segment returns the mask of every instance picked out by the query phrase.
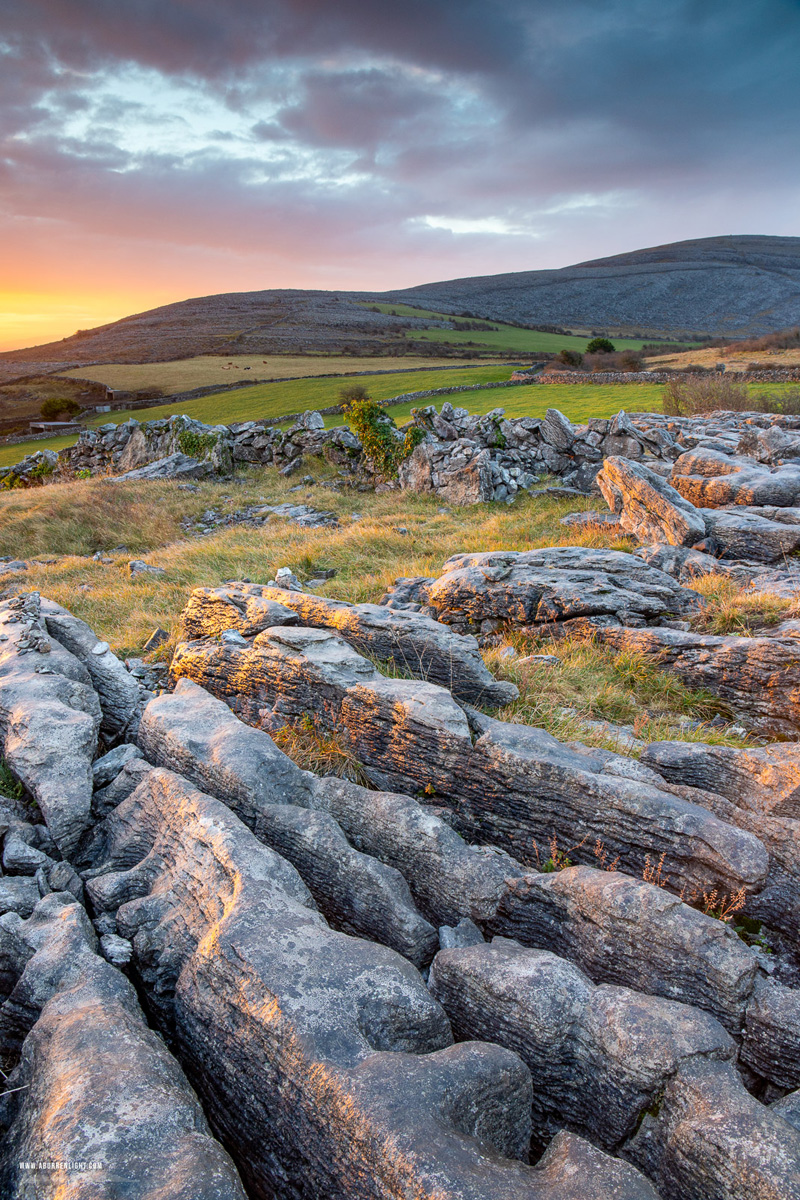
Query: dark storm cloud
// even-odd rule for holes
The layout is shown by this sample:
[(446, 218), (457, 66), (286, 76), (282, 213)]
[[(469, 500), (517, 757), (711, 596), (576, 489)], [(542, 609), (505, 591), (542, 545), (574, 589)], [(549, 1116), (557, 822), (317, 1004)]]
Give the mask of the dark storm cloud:
[[(664, 212), (675, 217), (675, 237), (715, 233), (715, 208), (727, 232), (762, 211), (774, 227), (742, 228), (743, 232), (786, 232), (797, 206), (800, 93), (800, 5), (789, 0), (559, 0), (256, 0), (0, 0), (0, 204), (7, 212), (52, 218), (119, 237), (151, 237), (239, 252), (256, 243), (280, 244), (281, 253), (325, 261), (346, 253), (369, 260), (430, 246), (430, 276), (453, 269), (433, 261), (455, 245), (453, 235), (423, 224), (426, 216), (475, 224), (473, 244), (482, 254), (503, 235), (482, 236), (480, 221), (496, 220), (511, 238), (562, 240), (561, 263), (589, 256), (582, 244), (601, 224), (614, 249), (668, 240)], [(202, 136), (169, 91), (179, 86), (215, 108)], [(136, 69), (150, 71), (147, 96), (124, 91)], [(519, 268), (535, 265), (530, 239)], [(772, 208), (762, 202), (766, 185), (772, 186)], [(474, 268), (493, 270), (488, 254)]]

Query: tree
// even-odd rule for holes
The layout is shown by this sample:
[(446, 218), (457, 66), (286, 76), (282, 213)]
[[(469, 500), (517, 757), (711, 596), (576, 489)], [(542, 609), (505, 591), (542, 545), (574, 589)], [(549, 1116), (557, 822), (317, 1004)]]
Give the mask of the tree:
[(591, 354), (600, 352), (611, 353), (615, 352), (615, 346), (608, 338), (602, 337), (595, 337), (588, 342), (586, 352)]
[(56, 397), (52, 397), (45, 400), (42, 405), (40, 411), (42, 417), (46, 420), (54, 420), (62, 414), (69, 418), (73, 417), (82, 411), (80, 405), (74, 400), (70, 398), (64, 399)]

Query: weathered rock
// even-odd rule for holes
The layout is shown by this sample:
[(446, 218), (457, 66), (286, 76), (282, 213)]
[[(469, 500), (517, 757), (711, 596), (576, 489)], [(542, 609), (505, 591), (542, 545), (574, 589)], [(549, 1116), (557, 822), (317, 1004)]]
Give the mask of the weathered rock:
[(764, 813), (791, 818), (800, 818), (800, 743), (783, 742), (772, 746), (739, 748), (694, 742), (665, 741), (649, 744), (641, 759), (669, 781), (719, 793), (739, 807), (760, 814)]
[(514, 936), (525, 944), (555, 949), (580, 963), (594, 979), (633, 984), (642, 990), (694, 1003), (718, 1015), (726, 1026), (739, 1032), (756, 977), (756, 958), (728, 926), (686, 906), (674, 896), (648, 884), (613, 872), (582, 867), (546, 875), (528, 871), (498, 848), (468, 845), (452, 828), (411, 797), (373, 791), (334, 777), (316, 780), (284, 760), (266, 734), (241, 724), (224, 704), (183, 678), (173, 694), (153, 699), (145, 713), (139, 738), (157, 763), (179, 765), (184, 775), (234, 808), (254, 828), (263, 812), (294, 797), (299, 804), (333, 814), (353, 847), (398, 870), (408, 882), (415, 901), (432, 923), (452, 927), (464, 924)]
[(587, 1136), (606, 1149), (614, 1149), (635, 1132), (642, 1117), (669, 1080), (685, 1062), (732, 1059), (735, 1043), (713, 1017), (685, 1005), (608, 985), (595, 986), (579, 969), (548, 951), (526, 949), (513, 941), (498, 937), (490, 944), (440, 951), (432, 964), (429, 987), (447, 1013), (458, 1040), (476, 1038), (495, 1042), (517, 1052), (532, 1072), (534, 1134), (543, 1137), (564, 1126)]
[(324, 915), (334, 927), (373, 939), (398, 951), (419, 967), (428, 963), (437, 949), (436, 929), (419, 914), (402, 874), (392, 867), (351, 847), (335, 819), (324, 813), (306, 811), (316, 805), (312, 790), (316, 780), (281, 753), (266, 733), (241, 723), (224, 703), (183, 678), (172, 694), (155, 698), (144, 712), (139, 743), (153, 763), (178, 769), (187, 779), (230, 806), (259, 839), (287, 858), (298, 870)]
[(307, 505), (297, 505), (286, 503), (274, 506), (264, 505), (254, 510), (254, 517), (260, 517), (273, 515), (296, 524), (302, 528), (321, 528), (326, 527), (335, 528), (339, 526), (339, 520), (334, 512), (319, 510)]
[(602, 470), (597, 477), (597, 484), (611, 511), (619, 515), (621, 527), (645, 543), (655, 541), (681, 546), (692, 546), (703, 538), (706, 532), (705, 520), (694, 505), (648, 467), (624, 458), (614, 456), (606, 459)]
[(607, 513), (596, 511), (573, 512), (559, 519), (559, 523), (574, 528), (590, 530), (600, 528), (615, 530), (620, 526), (620, 517), (615, 513)]
[(133, 758), (127, 760), (117, 776), (105, 787), (96, 791), (92, 798), (92, 815), (98, 818), (103, 817), (131, 793), (152, 769), (152, 764), (141, 758)]
[(495, 628), (504, 623), (523, 628), (555, 623), (583, 616), (606, 617), (632, 624), (644, 624), (664, 615), (694, 611), (702, 602), (696, 594), (680, 587), (670, 577), (625, 553), (581, 547), (549, 547), (525, 552), (502, 551), (456, 555), (445, 562), (441, 576), (433, 580), (416, 580), (407, 592), (412, 602), (421, 603), (439, 620), (459, 630)]
[(131, 560), (128, 565), (130, 577), (135, 577), (145, 575), (160, 576), (166, 573), (165, 569), (148, 563), (143, 560)]
[[(20, 963), (27, 958), (24, 970), (0, 1012), (0, 1031), (7, 1046), (26, 1034), (18, 1065), (8, 1078), (0, 1104), (0, 1122), (6, 1130), (0, 1161), (0, 1189), (5, 1196), (90, 1198), (120, 1194), (120, 1179), (129, 1200), (244, 1200), (245, 1194), (232, 1161), (210, 1134), (203, 1111), (179, 1067), (160, 1038), (146, 1026), (134, 989), (121, 973), (96, 955), (94, 936), (81, 908), (54, 894), (41, 902), (31, 919), (14, 927), (13, 935), (20, 943)], [(30, 1161), (40, 1165), (34, 1170), (24, 1168)]]
[(541, 438), (561, 452), (569, 450), (575, 441), (576, 429), (568, 419), (558, 409), (548, 409), (540, 429)]
[(773, 1102), (770, 1106), (771, 1111), (780, 1115), (782, 1119), (799, 1131), (800, 1131), (800, 1089), (782, 1098)]
[(213, 474), (212, 464), (208, 461), (202, 461), (180, 452), (176, 452), (163, 458), (150, 462), (143, 466), (127, 471), (112, 478), (110, 482), (125, 482), (166, 479), (188, 479), (205, 478)]
[(681, 455), (674, 463), (670, 477), (672, 485), (684, 498), (699, 508), (714, 509), (737, 505), (792, 507), (800, 503), (800, 466), (794, 465), (768, 470), (749, 458), (737, 457), (709, 449), (696, 449)]
[(577, 964), (594, 982), (625, 985), (639, 991), (692, 1004), (713, 1014), (729, 1032), (739, 1036), (758, 975), (757, 958), (729, 926), (696, 910), (665, 890), (618, 872), (577, 866), (551, 873), (533, 874), (514, 881), (493, 919), (487, 923), (487, 931), (517, 939), (524, 945), (547, 949)]
[(255, 830), (259, 839), (281, 854), (296, 867), (320, 909), (332, 927), (390, 947), (421, 968), (429, 964), (438, 947), (437, 930), (420, 915), (401, 872), (369, 855), (353, 849), (334, 818), (323, 812), (312, 812), (291, 804), (273, 804), (262, 807)]
[(30, 916), (34, 908), (41, 898), (37, 883), (33, 878), (25, 876), (5, 876), (0, 877), (0, 913), (14, 912), (25, 918)]
[(743, 508), (731, 508), (723, 510), (702, 509), (707, 531), (706, 543), (712, 546), (716, 554), (732, 559), (743, 559), (750, 562), (771, 563), (780, 561), (800, 548), (800, 527), (766, 519)]
[(685, 585), (690, 585), (694, 579), (710, 574), (731, 574), (731, 568), (729, 564), (701, 551), (682, 546), (655, 543), (636, 548), (632, 553), (649, 565), (671, 576)]
[[(355, 605), (301, 592), (288, 593), (256, 585), (235, 584), (213, 589), (194, 589), (182, 616), (181, 636), (187, 640), (212, 636), (224, 620), (244, 635), (250, 636), (272, 626), (290, 623), (279, 609), (291, 609), (295, 621), (306, 627), (333, 629), (360, 653), (394, 664), (416, 676), (444, 686), (457, 697), (471, 703), (489, 706), (508, 704), (519, 696), (518, 689), (511, 683), (495, 680), (487, 669), (474, 639), (459, 636), (446, 627), (419, 613), (396, 611), (379, 605), (363, 604)], [(271, 619), (276, 610), (280, 619)]]
[(795, 735), (800, 727), (800, 643), (794, 638), (752, 637), (703, 634), (666, 628), (640, 628), (588, 625), (583, 629), (577, 621), (570, 629), (574, 636), (584, 634), (590, 639), (620, 649), (627, 649), (652, 658), (663, 669), (673, 671), (691, 688), (705, 688), (727, 702), (742, 721), (752, 729), (779, 735)]
[(790, 941), (800, 946), (800, 820), (795, 816), (796, 806), (791, 797), (798, 788), (797, 747), (790, 744), (740, 751), (732, 748), (668, 742), (654, 744), (644, 749), (643, 760), (663, 775), (667, 786), (686, 799), (703, 805), (722, 819), (755, 833), (769, 851), (770, 863), (765, 888), (748, 902), (748, 915), (785, 934)]
[(273, 729), (313, 711), (322, 728), (337, 729), (376, 786), (405, 792), (429, 789), (452, 806), (467, 826), (531, 862), (533, 839), (546, 846), (555, 835), (561, 846), (588, 842), (587, 859), (597, 838), (604, 840), (611, 858), (619, 855), (622, 866), (641, 873), (645, 852), (657, 859), (663, 853), (675, 885), (738, 887), (758, 891), (767, 871), (767, 852), (754, 836), (722, 822), (698, 806), (657, 789), (657, 776), (618, 756), (569, 749), (541, 730), (479, 718), (482, 734), (474, 744), (466, 717), (447, 692), (431, 684), (383, 678), (369, 662), (327, 631), (284, 627), (259, 633), (250, 648), (227, 647), (211, 641), (179, 644), (172, 665), (173, 676), (190, 678), (226, 701), (246, 722)]
[(765, 1107), (747, 1093), (730, 1063), (686, 1063), (665, 1088), (656, 1115), (646, 1114), (637, 1135), (627, 1145), (624, 1153), (653, 1179), (664, 1200), (685, 1200), (689, 1197), (712, 1197), (716, 1200), (797, 1200), (800, 1195), (800, 1134), (771, 1107)]
[(134, 734), (143, 708), (151, 696), (126, 669), (106, 643), (100, 641), (87, 624), (53, 601), (42, 600), (41, 609), (48, 633), (77, 658), (86, 668), (99, 699), (103, 714), (101, 729), (112, 736), (118, 736), (124, 733)]
[(0, 642), (0, 738), (7, 763), (37, 801), (52, 836), (62, 853), (68, 856), (89, 824), (92, 789), (92, 765), (102, 711), (84, 664), (48, 635), (41, 616), (38, 593), (0, 603), (0, 628), (8, 640)]
[(512, 882), (522, 874), (522, 868), (504, 852), (493, 847), (469, 845), (450, 827), (408, 796), (365, 789), (348, 781), (329, 777), (318, 781), (315, 790), (315, 804), (332, 813), (354, 846), (397, 868), (408, 882), (417, 904), (435, 925), (455, 925), (465, 916), (482, 925), (493, 919)]
[(452, 1047), (448, 1023), (413, 968), (390, 950), (333, 932), (309, 906), (311, 896), (292, 867), (254, 838), (230, 811), (169, 772), (156, 770), (98, 829), (90, 857), (97, 863), (89, 888), (96, 906), (116, 913), (119, 932), (134, 942), (134, 966), (205, 1098), (211, 1117), (238, 1159), (252, 1193), (371, 1200), (408, 1189), (421, 1198), (568, 1200), (654, 1196), (640, 1176), (620, 1171), (623, 1164), (595, 1155), (588, 1190), (584, 1178), (579, 1192), (571, 1180), (585, 1162), (583, 1143), (573, 1141), (539, 1172), (498, 1156), (526, 1154), (531, 1094), (529, 1074), (515, 1054), (476, 1042)]
[(787, 988), (770, 980), (760, 982), (748, 1007), (741, 1059), (757, 1073), (780, 1087), (795, 1088), (800, 1087), (800, 991)]
[(100, 788), (110, 783), (119, 773), (127, 762), (140, 756), (138, 749), (133, 743), (121, 743), (93, 763), (92, 771), (95, 788)]
[(441, 926), (439, 930), (439, 938), (441, 949), (459, 948), (483, 944), (484, 940), (482, 933), (474, 923), (469, 918), (465, 917), (455, 927)]
[(166, 693), (150, 701), (144, 713), (138, 735), (139, 746), (151, 762), (177, 771), (205, 792), (224, 801), (250, 829), (257, 829), (261, 809), (272, 804), (294, 804), (312, 807), (311, 799), (316, 781), (314, 776), (298, 767), (278, 749), (267, 733), (238, 721), (227, 705), (187, 678), (180, 678), (172, 694)]

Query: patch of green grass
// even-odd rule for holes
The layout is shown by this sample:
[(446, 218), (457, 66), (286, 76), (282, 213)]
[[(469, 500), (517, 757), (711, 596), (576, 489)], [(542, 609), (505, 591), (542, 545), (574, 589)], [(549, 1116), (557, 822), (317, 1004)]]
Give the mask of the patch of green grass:
[[(591, 334), (558, 334), (544, 331), (520, 329), (516, 326), (483, 318), (467, 318), (403, 304), (375, 303), (363, 302), (362, 307), (379, 310), (383, 313), (432, 320), (455, 321), (478, 321), (492, 326), (491, 330), (409, 329), (406, 338), (415, 341), (444, 342), (456, 345), (480, 346), (499, 352), (522, 353), (557, 352), (563, 349), (585, 350)], [(641, 339), (614, 338), (613, 343), (616, 350), (639, 349), (646, 343)]]
[(28, 455), (46, 449), (57, 451), (67, 446), (75, 444), (76, 436), (61, 436), (51, 438), (4, 445), (0, 444), (0, 467), (14, 465)]
[(22, 799), (24, 792), (22, 784), (18, 781), (2, 758), (0, 758), (0, 797), (4, 797), (16, 800)]

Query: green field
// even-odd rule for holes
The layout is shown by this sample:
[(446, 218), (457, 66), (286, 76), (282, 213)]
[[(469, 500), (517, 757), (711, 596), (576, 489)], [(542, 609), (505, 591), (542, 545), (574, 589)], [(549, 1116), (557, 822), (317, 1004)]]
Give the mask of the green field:
[[(525, 354), (543, 352), (557, 352), (563, 349), (571, 349), (583, 352), (592, 335), (560, 334), (518, 328), (514, 326), (494, 321), (484, 322), (482, 318), (475, 318), (492, 326), (492, 331), (464, 331), (443, 329), (421, 330), (408, 330), (407, 337), (413, 341), (445, 342), (449, 344), (482, 347), (495, 353)], [(401, 304), (371, 304), (364, 302), (363, 307), (379, 310), (384, 313), (435, 320), (473, 320), (449, 314), (416, 308)], [(644, 343), (642, 339), (615, 338), (612, 342), (617, 350), (640, 349)]]
[[(412, 408), (435, 404), (438, 409), (445, 400), (478, 415), (499, 407), (510, 417), (543, 417), (548, 408), (557, 408), (577, 425), (592, 417), (609, 417), (620, 411), (661, 411), (662, 385), (645, 383), (624, 385), (558, 384), (549, 385), (533, 384), (439, 396), (394, 406), (388, 410), (398, 425), (409, 419)], [(292, 381), (256, 386), (244, 392), (221, 393), (182, 404), (98, 415), (89, 423), (96, 426), (105, 422), (121, 423), (131, 417), (143, 422), (181, 413), (210, 424), (260, 419), (337, 404), (342, 381), (338, 379)], [(410, 389), (414, 380), (414, 390), (507, 379), (510, 367), (497, 365), (469, 370), (360, 377), (352, 382), (362, 383), (376, 399), (386, 399)], [(25, 455), (46, 448), (57, 450), (74, 443), (75, 437), (61, 437), (0, 447), (0, 468), (20, 461)], [(757, 383), (747, 385), (751, 395), (797, 388), (794, 384)], [(339, 414), (325, 417), (326, 428), (343, 422)]]

